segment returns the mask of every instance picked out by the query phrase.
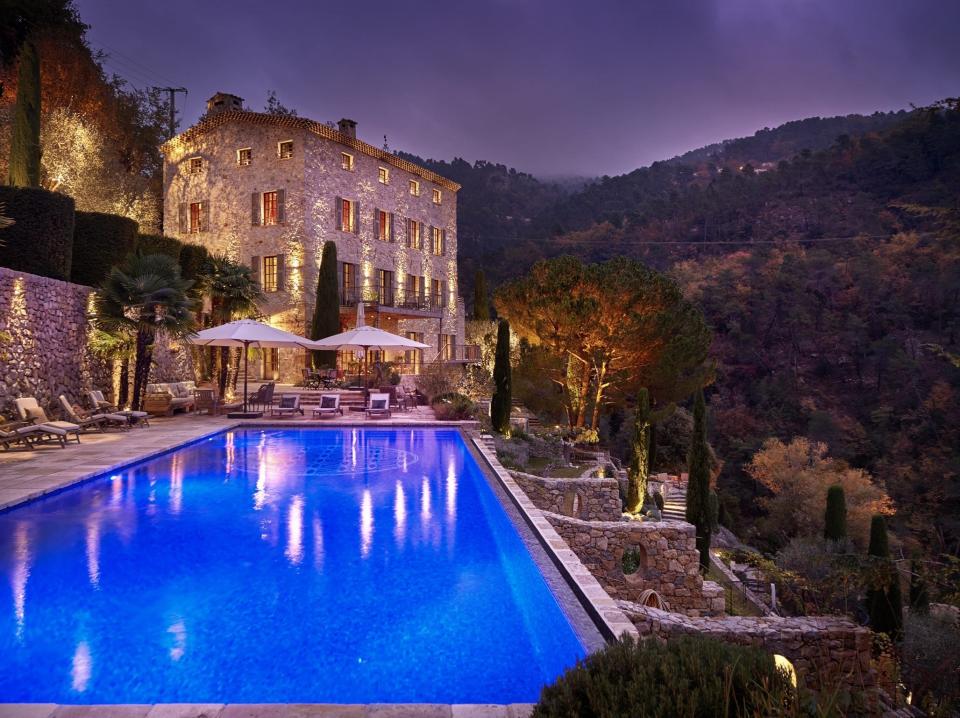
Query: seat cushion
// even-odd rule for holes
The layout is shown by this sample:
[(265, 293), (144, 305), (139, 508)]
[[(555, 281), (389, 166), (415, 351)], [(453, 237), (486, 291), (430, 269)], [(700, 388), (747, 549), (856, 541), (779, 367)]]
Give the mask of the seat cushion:
[(79, 431), (80, 426), (74, 423), (65, 421), (48, 421), (43, 423), (45, 425), (61, 429), (68, 431)]

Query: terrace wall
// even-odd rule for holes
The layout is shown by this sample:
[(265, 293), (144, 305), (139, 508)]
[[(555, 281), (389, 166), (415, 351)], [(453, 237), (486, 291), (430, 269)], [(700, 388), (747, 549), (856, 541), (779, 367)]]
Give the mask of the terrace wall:
[(622, 516), (622, 507), (617, 479), (611, 478), (547, 478), (521, 472), (511, 471), (513, 477), (534, 504), (541, 510), (588, 521), (619, 521)]

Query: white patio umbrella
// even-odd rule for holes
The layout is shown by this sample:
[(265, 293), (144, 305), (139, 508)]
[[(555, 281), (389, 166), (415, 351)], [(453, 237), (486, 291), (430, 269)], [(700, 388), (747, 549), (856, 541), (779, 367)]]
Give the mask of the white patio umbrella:
[(251, 319), (243, 319), (206, 329), (189, 336), (186, 340), (195, 345), (227, 347), (238, 347), (243, 349), (244, 363), (244, 398), (243, 411), (247, 414), (248, 383), (247, 379), (248, 357), (248, 350), (251, 345), (260, 348), (297, 348), (314, 349), (313, 342), (306, 338)]

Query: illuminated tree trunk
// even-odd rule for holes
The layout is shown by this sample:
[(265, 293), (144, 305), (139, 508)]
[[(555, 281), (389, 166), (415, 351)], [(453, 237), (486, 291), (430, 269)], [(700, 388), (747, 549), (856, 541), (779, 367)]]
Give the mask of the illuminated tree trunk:
[(136, 350), (134, 364), (134, 379), (132, 405), (135, 410), (142, 410), (142, 402), (148, 380), (150, 367), (152, 360), (152, 352), (155, 333), (148, 328), (140, 328), (137, 333), (136, 342)]
[(130, 358), (126, 354), (121, 358), (120, 363), (119, 388), (117, 400), (117, 406), (121, 408), (125, 407), (129, 400), (130, 363)]
[(41, 106), (40, 71), (40, 63), (36, 48), (31, 41), (27, 39), (20, 49), (17, 93), (13, 116), (9, 162), (9, 184), (13, 186), (32, 187), (40, 187), (40, 110)]
[(639, 391), (637, 408), (631, 445), (631, 459), (628, 471), (629, 487), (626, 508), (628, 512), (637, 513), (642, 509), (647, 490), (647, 484), (649, 465), (650, 439), (650, 416), (649, 393), (645, 387)]
[(568, 352), (565, 381), (565, 393), (567, 397), (567, 404), (568, 422), (571, 428), (581, 428), (585, 425), (586, 413), (586, 402), (589, 391), (590, 375), (588, 364), (577, 355)]

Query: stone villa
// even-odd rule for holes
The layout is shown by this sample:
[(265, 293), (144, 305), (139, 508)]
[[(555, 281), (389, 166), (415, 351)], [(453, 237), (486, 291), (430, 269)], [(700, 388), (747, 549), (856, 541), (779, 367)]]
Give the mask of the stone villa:
[[(164, 144), (164, 225), (167, 233), (183, 241), (197, 243), (251, 266), (267, 299), (261, 310), (271, 324), (305, 336), (309, 333), (322, 248), (328, 240), (337, 243), (342, 328), (354, 326), (357, 302), (364, 302), (367, 323), (429, 344), (431, 349), (385, 357), (402, 364), (403, 374), (417, 374), (424, 363), (436, 359), (463, 364), (473, 357), (472, 347), (464, 347), (464, 304), (458, 293), (456, 204), (459, 184), (356, 138), (356, 122), (344, 118), (335, 127), (303, 118), (258, 113), (244, 109), (240, 97), (219, 92), (208, 101), (206, 115), (195, 125)], [(251, 362), (251, 377), (299, 381), (307, 353), (296, 350), (264, 350), (259, 362)], [(340, 367), (350, 370), (353, 354), (343, 354)]]

